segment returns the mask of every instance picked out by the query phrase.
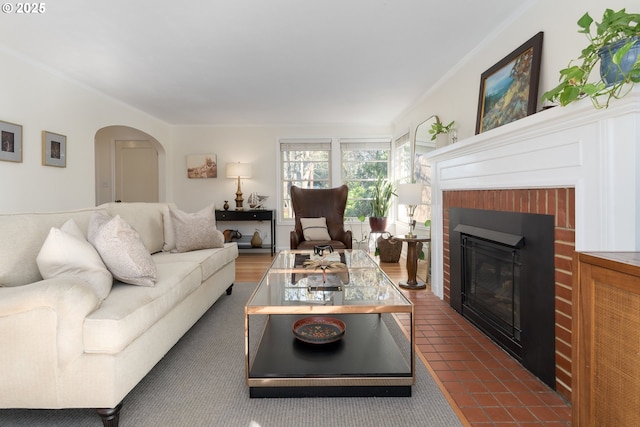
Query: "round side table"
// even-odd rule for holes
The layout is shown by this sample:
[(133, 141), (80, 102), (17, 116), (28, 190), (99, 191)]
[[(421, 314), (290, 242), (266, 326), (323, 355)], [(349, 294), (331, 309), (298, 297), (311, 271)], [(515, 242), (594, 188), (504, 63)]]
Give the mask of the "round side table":
[(432, 237), (422, 236), (415, 236), (411, 237), (401, 236), (394, 236), (394, 239), (404, 242), (407, 242), (407, 250), (406, 265), (408, 276), (407, 281), (401, 281), (398, 283), (401, 288), (412, 290), (426, 289), (426, 283), (417, 279), (417, 265), (418, 261), (417, 244), (420, 242), (430, 242)]

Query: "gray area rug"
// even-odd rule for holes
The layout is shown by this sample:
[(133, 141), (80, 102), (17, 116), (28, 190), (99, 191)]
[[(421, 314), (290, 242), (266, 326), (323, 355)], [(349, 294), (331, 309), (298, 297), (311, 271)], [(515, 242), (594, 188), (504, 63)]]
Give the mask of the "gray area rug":
[[(416, 381), (410, 398), (385, 397), (361, 398), (308, 398), (250, 399), (245, 380), (244, 351), (244, 306), (254, 288), (254, 284), (235, 284), (231, 297), (224, 295), (211, 308), (125, 399), (120, 418), (120, 427), (214, 426), (237, 427), (370, 426), (458, 426), (462, 425), (421, 360), (416, 356)], [(35, 427), (99, 427), (103, 424), (93, 409), (43, 410), (0, 410), (0, 427), (24, 426)]]

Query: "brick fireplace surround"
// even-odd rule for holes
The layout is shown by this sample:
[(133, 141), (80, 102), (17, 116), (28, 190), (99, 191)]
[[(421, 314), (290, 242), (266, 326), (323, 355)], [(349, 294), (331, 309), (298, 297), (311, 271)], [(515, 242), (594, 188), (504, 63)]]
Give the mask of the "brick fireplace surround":
[(555, 247), (555, 339), (556, 355), (555, 360), (556, 382), (556, 390), (569, 400), (571, 392), (571, 324), (572, 320), (571, 305), (572, 274), (571, 267), (572, 254), (575, 248), (575, 192), (573, 188), (556, 188), (552, 189), (512, 189), (447, 191), (443, 192), (443, 249), (444, 269), (443, 274), (444, 300), (450, 302), (449, 221), (449, 208), (466, 208), (512, 212), (554, 215)]
[(549, 109), (434, 151), (427, 156), (431, 169), (432, 199), (432, 292), (449, 302), (450, 277), (449, 262), (448, 210), (453, 207), (483, 209), (527, 213), (543, 213), (555, 216), (555, 300), (556, 390), (571, 401), (572, 357), (572, 251), (640, 251), (640, 88), (636, 87), (624, 99), (615, 101), (606, 110), (595, 110), (588, 99), (567, 106)]

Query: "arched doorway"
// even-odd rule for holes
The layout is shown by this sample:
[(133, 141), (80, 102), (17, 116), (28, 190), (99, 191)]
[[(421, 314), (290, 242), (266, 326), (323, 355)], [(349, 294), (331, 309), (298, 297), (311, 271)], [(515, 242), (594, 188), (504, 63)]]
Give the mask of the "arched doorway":
[(166, 199), (165, 171), (166, 156), (164, 148), (157, 140), (150, 135), (137, 129), (125, 126), (108, 126), (97, 131), (95, 138), (95, 195), (96, 205), (119, 200), (128, 202), (139, 201), (158, 201)]

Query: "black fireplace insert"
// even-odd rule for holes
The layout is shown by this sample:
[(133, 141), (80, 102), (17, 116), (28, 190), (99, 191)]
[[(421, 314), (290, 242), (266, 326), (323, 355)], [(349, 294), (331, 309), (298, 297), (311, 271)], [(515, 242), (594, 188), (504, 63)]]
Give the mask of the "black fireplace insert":
[(454, 208), (450, 212), (450, 248), (451, 306), (519, 361), (529, 370), (551, 387), (555, 388), (554, 229), (554, 216), (548, 215)]

